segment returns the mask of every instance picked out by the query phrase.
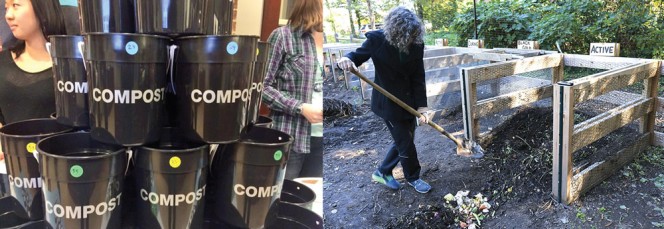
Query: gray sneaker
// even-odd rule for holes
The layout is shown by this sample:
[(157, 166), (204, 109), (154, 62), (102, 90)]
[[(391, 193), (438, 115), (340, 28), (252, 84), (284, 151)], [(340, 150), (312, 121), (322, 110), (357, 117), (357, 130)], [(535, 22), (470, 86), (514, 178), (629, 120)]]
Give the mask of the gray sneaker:
[(419, 179), (412, 182), (407, 182), (410, 186), (414, 187), (415, 190), (420, 193), (426, 193), (430, 191), (432, 187), (427, 183), (421, 179)]

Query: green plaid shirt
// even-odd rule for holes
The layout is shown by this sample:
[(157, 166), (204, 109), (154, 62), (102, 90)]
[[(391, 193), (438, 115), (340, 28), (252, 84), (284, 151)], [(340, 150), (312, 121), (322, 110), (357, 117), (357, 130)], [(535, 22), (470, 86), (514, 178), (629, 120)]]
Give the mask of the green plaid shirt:
[(269, 61), (264, 82), (264, 90), (262, 96), (262, 102), (268, 105), (271, 110), (270, 116), (273, 120), (273, 128), (289, 134), (295, 139), (290, 150), (299, 153), (310, 153), (310, 146), (311, 124), (296, 109), (303, 103), (311, 103), (314, 84), (314, 76), (317, 63), (315, 42), (311, 33), (293, 30), (290, 26), (284, 26), (274, 30), (267, 41), (273, 45), (269, 55)]

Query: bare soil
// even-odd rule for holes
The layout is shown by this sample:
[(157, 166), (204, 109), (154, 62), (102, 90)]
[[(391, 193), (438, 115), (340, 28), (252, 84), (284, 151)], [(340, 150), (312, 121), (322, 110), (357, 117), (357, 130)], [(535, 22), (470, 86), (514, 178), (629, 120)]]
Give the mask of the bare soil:
[[(552, 111), (546, 104), (503, 112), (487, 118), (483, 123), (496, 124), (492, 131), (493, 139), (483, 145), (487, 155), (483, 159), (473, 160), (456, 156), (454, 144), (432, 128), (426, 126), (417, 128), (415, 142), (422, 167), (421, 178), (433, 185), (433, 190), (425, 194), (419, 194), (406, 184), (399, 166), (394, 171), (395, 177), (405, 186), (397, 192), (371, 181), (371, 174), (377, 167), (392, 142), (384, 122), (370, 111), (368, 103), (361, 103), (359, 92), (346, 89), (328, 79), (325, 84), (326, 108), (324, 147), (324, 212), (326, 228), (459, 228), (452, 211), (444, 206), (444, 195), (466, 189), (473, 195), (480, 193), (488, 197), (492, 207), (487, 219), (480, 222), (482, 228), (664, 228), (664, 154), (662, 149), (654, 147), (640, 154), (637, 160), (584, 195), (571, 205), (558, 204), (551, 195), (552, 145)], [(625, 127), (575, 153), (575, 166), (598, 160), (607, 154), (632, 142), (637, 133), (634, 125)], [(458, 136), (464, 132), (460, 112), (446, 112), (446, 116), (435, 119), (439, 125)], [(588, 118), (601, 111), (591, 106), (577, 108), (582, 118)], [(343, 112), (334, 112), (339, 108), (344, 108)]]

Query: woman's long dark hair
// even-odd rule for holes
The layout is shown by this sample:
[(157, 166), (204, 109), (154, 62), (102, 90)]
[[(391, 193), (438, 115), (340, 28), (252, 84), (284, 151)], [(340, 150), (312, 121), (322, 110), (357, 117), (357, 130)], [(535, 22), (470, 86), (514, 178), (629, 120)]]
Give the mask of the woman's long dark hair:
[[(32, 5), (43, 35), (44, 35), (44, 38), (48, 40), (48, 36), (53, 35), (61, 35), (66, 34), (66, 29), (65, 27), (63, 14), (58, 0), (31, 0)], [(19, 39), (15, 44), (10, 50), (15, 53), (17, 59), (25, 50), (25, 41)]]

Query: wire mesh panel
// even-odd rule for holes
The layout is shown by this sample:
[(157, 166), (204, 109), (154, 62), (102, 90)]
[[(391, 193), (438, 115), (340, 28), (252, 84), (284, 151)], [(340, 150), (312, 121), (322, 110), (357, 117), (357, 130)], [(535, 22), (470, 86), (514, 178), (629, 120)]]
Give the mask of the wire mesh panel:
[(474, 67), (460, 69), (462, 88), (462, 94), (465, 134), (468, 139), (475, 140), (479, 137), (481, 132), (489, 130), (491, 126), (480, 128), (480, 118), (506, 110), (534, 103), (552, 96), (552, 82), (556, 82), (562, 77), (561, 66), (563, 55), (557, 54), (546, 55)]

